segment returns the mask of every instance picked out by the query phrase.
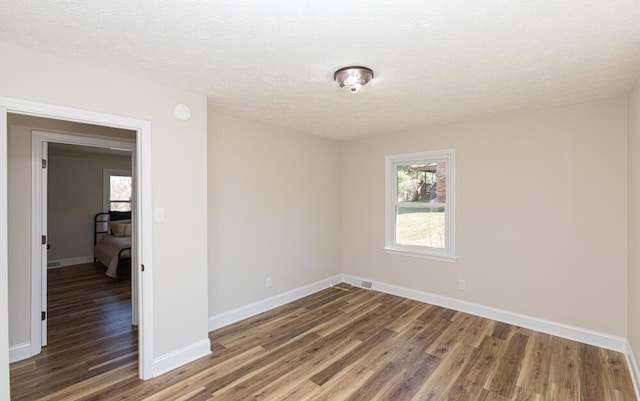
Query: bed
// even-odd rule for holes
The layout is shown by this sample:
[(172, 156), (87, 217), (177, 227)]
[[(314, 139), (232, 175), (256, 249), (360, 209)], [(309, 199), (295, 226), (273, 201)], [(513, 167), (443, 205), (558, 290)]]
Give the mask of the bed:
[(131, 212), (110, 211), (96, 214), (94, 218), (94, 262), (100, 262), (106, 269), (105, 274), (109, 277), (119, 280), (130, 273), (131, 267), (131, 234), (132, 230), (131, 219)]

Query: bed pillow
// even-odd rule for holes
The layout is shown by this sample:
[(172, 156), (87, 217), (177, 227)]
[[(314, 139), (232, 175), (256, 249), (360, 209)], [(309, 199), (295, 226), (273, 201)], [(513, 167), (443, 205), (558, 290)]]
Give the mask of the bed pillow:
[(111, 231), (112, 235), (115, 237), (130, 237), (132, 232), (132, 227), (130, 223), (110, 222), (109, 224)]

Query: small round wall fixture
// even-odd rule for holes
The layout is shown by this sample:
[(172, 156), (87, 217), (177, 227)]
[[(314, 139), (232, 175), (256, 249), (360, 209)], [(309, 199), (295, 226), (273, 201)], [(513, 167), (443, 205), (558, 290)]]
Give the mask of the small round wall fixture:
[(349, 66), (337, 70), (334, 74), (334, 80), (338, 83), (340, 90), (350, 94), (356, 94), (366, 85), (372, 80), (374, 76), (373, 72), (370, 68), (359, 66)]
[(185, 104), (177, 104), (174, 108), (174, 113), (175, 115), (179, 120), (186, 121), (190, 119), (192, 114), (191, 109)]

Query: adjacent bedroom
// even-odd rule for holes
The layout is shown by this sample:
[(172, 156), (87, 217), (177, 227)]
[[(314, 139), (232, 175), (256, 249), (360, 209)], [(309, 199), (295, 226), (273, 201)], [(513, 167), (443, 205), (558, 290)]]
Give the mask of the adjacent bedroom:
[[(97, 372), (115, 368), (112, 359), (118, 366), (137, 362), (137, 323), (133, 312), (131, 268), (132, 240), (132, 152), (128, 149), (65, 143), (69, 139), (95, 145), (96, 138), (129, 138), (132, 132), (70, 122), (16, 115), (9, 117), (9, 199), (9, 226), (12, 231), (11, 251), (13, 286), (10, 292), (13, 305), (34, 319), (29, 307), (34, 301), (28, 291), (19, 290), (31, 270), (39, 267), (29, 263), (29, 249), (19, 244), (24, 234), (25, 221), (35, 220), (29, 199), (32, 188), (32, 150), (36, 142), (42, 140), (42, 177), (40, 187), (42, 221), (46, 222), (41, 277), (42, 326), (40, 333), (30, 332), (27, 319), (10, 326), (10, 331), (26, 345), (22, 352), (38, 353), (24, 366), (41, 365), (48, 358), (59, 360), (52, 365), (65, 374), (55, 383), (58, 388), (65, 388), (78, 377), (93, 377)], [(26, 380), (42, 380), (42, 369), (21, 369), (19, 376)], [(41, 396), (37, 386), (29, 386), (24, 395), (27, 399)], [(40, 337), (40, 344), (33, 340)]]

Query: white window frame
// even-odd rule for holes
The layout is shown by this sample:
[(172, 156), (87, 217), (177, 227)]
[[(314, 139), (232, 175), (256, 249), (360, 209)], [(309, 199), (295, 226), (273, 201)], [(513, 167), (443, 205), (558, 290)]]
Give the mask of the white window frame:
[[(110, 178), (113, 176), (120, 176), (133, 177), (130, 170), (115, 169), (107, 168), (103, 168), (103, 211), (105, 212), (109, 211), (111, 207), (110, 190)], [(132, 196), (133, 194), (133, 190), (134, 184), (132, 180)]]
[[(455, 159), (455, 149), (438, 150), (391, 155), (385, 156), (385, 252), (446, 262), (455, 263), (457, 259), (455, 251)], [(398, 203), (397, 190), (397, 178), (396, 165), (403, 164), (430, 163), (439, 160), (446, 160), (447, 164), (446, 187), (446, 203), (436, 205), (445, 207), (445, 248), (441, 249), (424, 246), (402, 245), (396, 243), (396, 219)], [(414, 206), (419, 207), (429, 207), (433, 205), (426, 203)]]

